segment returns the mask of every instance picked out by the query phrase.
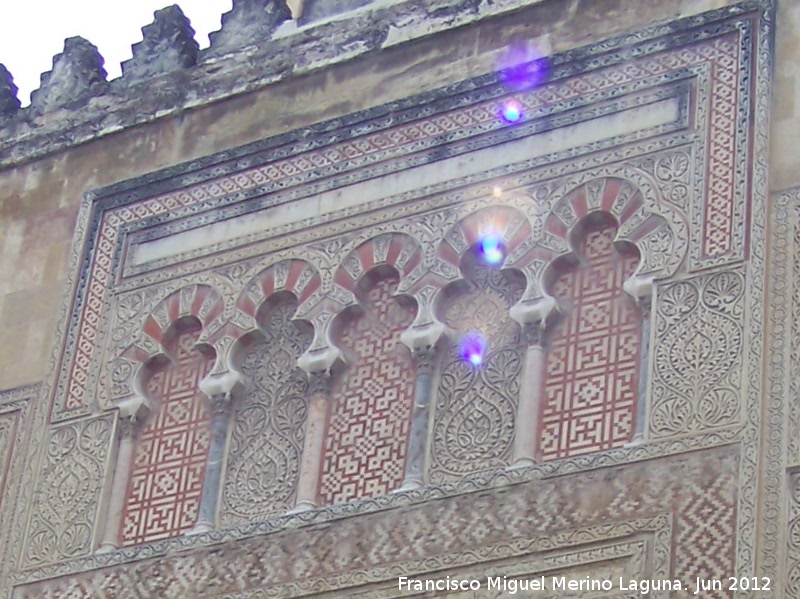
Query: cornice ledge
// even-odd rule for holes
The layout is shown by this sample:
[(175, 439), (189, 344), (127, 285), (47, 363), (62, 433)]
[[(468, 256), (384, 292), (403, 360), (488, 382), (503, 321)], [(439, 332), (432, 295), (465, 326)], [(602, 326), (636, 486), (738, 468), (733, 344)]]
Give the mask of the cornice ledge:
[(377, 2), (335, 18), (302, 26), (291, 20), (279, 28), (268, 43), (244, 48), (220, 57), (209, 50), (202, 51), (198, 64), (193, 67), (138, 81), (129, 81), (124, 77), (109, 82), (106, 93), (91, 98), (78, 111), (68, 106), (54, 108), (45, 112), (23, 108), (0, 124), (0, 168), (15, 165), (120, 131), (242, 94), (258, 90), (290, 78), (306, 74), (368, 54), (540, 3), (542, 0), (424, 0), (417, 2)]

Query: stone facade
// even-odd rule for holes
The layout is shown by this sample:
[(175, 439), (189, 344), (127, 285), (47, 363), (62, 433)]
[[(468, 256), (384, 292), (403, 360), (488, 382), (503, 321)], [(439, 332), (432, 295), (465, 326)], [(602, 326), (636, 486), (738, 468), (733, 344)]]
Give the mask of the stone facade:
[[(514, 583), (539, 577), (612, 582), (611, 589), (524, 591), (521, 596), (639, 597), (619, 580), (681, 581), (684, 590), (654, 588), (653, 597), (690, 596), (697, 579), (722, 582), (702, 597), (800, 596), (800, 404), (797, 399), (800, 322), (800, 166), (784, 149), (793, 141), (795, 72), (800, 70), (792, 23), (800, 18), (797, 4), (765, 1), (441, 2), (362, 3), (235, 0), (208, 50), (198, 50), (190, 24), (177, 6), (157, 12), (119, 80), (107, 82), (100, 55), (86, 39), (68, 39), (28, 108), (19, 108), (10, 74), (0, 67), (0, 475), (0, 597), (427, 597), (397, 577), (441, 581), (451, 598), (511, 596), (509, 589), (489, 589), (489, 576)], [(453, 580), (478, 580), (480, 591), (446, 587)], [(490, 238), (498, 258), (480, 250)], [(521, 118), (501, 118), (510, 104)]]

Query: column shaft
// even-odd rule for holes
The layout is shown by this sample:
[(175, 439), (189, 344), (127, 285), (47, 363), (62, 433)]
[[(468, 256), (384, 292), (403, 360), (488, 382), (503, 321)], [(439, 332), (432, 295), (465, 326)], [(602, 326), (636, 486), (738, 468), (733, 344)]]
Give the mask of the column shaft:
[(543, 395), (546, 359), (543, 343), (544, 327), (537, 323), (525, 325), (524, 335), (528, 344), (520, 384), (520, 392), (515, 427), (512, 467), (523, 467), (535, 463), (536, 458), (539, 412)]
[(637, 396), (635, 429), (631, 443), (638, 443), (644, 440), (646, 437), (647, 408), (646, 401), (648, 378), (648, 371), (650, 335), (650, 304), (649, 297), (638, 302), (642, 313), (641, 348)]
[(227, 439), (230, 416), (231, 398), (229, 393), (223, 393), (211, 397), (210, 403), (212, 410), (211, 437), (206, 469), (198, 514), (198, 520), (191, 533), (198, 533), (210, 530), (216, 525), (216, 514), (222, 476), (222, 467)]
[(310, 398), (303, 451), (300, 467), (295, 511), (301, 511), (314, 508), (318, 505), (319, 497), (319, 489), (325, 436), (328, 419), (331, 376), (327, 371), (319, 373), (311, 373), (309, 389)]
[(102, 552), (111, 551), (119, 547), (122, 519), (126, 496), (127, 486), (132, 466), (135, 444), (135, 438), (138, 422), (134, 417), (119, 418), (118, 428), (119, 444), (106, 517), (102, 542), (98, 550)]
[(430, 347), (424, 347), (414, 350), (414, 357), (417, 367), (417, 374), (415, 388), (414, 404), (409, 435), (409, 441), (406, 459), (404, 481), (400, 489), (404, 490), (418, 488), (424, 484), (424, 471), (429, 422), (430, 405), (432, 396), (433, 372), (434, 349)]

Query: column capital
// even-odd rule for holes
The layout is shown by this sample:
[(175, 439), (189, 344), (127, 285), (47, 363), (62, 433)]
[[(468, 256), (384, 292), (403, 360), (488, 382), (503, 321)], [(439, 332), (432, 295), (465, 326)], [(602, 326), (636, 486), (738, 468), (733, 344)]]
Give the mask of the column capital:
[(218, 395), (225, 394), (230, 395), (243, 387), (243, 380), (239, 373), (234, 370), (229, 370), (225, 373), (206, 377), (200, 381), (199, 388), (207, 397), (211, 398)]
[(222, 417), (226, 417), (230, 414), (232, 407), (232, 392), (224, 392), (222, 393), (217, 393), (209, 396), (208, 401), (214, 418)]
[(140, 396), (134, 396), (119, 403), (118, 422), (119, 433), (121, 438), (133, 438), (135, 436), (150, 412), (150, 406), (144, 397)]
[(631, 296), (641, 308), (646, 304), (650, 304), (653, 288), (653, 283), (652, 278), (646, 278), (638, 276), (632, 276), (623, 283), (623, 290)]
[(546, 295), (535, 300), (522, 303), (518, 303), (511, 307), (509, 314), (511, 318), (524, 327), (527, 323), (546, 323), (558, 310), (558, 306), (556, 300), (552, 297)]
[(330, 393), (333, 381), (333, 376), (330, 369), (325, 370), (310, 372), (308, 376), (309, 383), (308, 387), (308, 391), (311, 396), (316, 396), (321, 395), (326, 396), (330, 395)]
[(332, 345), (325, 347), (325, 348), (313, 351), (308, 351), (299, 357), (297, 362), (298, 366), (308, 374), (326, 372), (330, 373), (331, 371), (345, 365), (346, 361), (340, 349)]
[(418, 374), (429, 373), (433, 371), (436, 350), (435, 346), (426, 345), (415, 347), (412, 352), (412, 357), (417, 369)]
[(406, 330), (402, 333), (400, 338), (401, 342), (409, 348), (413, 353), (419, 348), (433, 348), (445, 332), (446, 328), (442, 322), (434, 321), (420, 327), (415, 328), (413, 327)]
[(529, 322), (522, 325), (523, 339), (528, 347), (532, 347), (536, 346), (541, 347), (543, 346), (546, 332), (546, 321), (538, 321), (536, 322)]

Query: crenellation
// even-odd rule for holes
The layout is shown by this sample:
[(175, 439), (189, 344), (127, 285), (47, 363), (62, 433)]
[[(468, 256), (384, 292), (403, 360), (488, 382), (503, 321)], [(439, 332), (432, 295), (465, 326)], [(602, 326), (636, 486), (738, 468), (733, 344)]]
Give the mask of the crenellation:
[(195, 32), (188, 19), (178, 5), (176, 4), (154, 12), (154, 22), (142, 28), (143, 40), (132, 46), (133, 55), (131, 59), (122, 63), (123, 82), (133, 83), (194, 66), (198, 59), (199, 45), (194, 38)]
[(65, 39), (63, 52), (54, 57), (52, 70), (42, 74), (40, 87), (31, 93), (31, 107), (36, 111), (44, 112), (66, 107), (76, 108), (86, 103), (90, 98), (101, 95), (108, 90), (107, 74), (103, 66), (104, 60), (97, 47), (84, 38), (78, 36)]
[(12, 75), (2, 63), (0, 63), (0, 120), (16, 112), (20, 106), (20, 102), (17, 96), (18, 89), (14, 83)]
[[(60, 67), (42, 75), (43, 88), (32, 93), (32, 107), (22, 109), (0, 126), (0, 166), (14, 164), (105, 136), (117, 131), (153, 121), (193, 108), (265, 88), (287, 79), (337, 65), (379, 50), (387, 49), (476, 21), (508, 14), (526, 4), (518, 0), (501, 0), (481, 6), (477, 14), (467, 10), (458, 16), (440, 14), (438, 8), (444, 5), (452, 6), (454, 0), (420, 0), (419, 2), (375, 3), (353, 13), (336, 19), (296, 26), (297, 21), (285, 21), (272, 32), (269, 44), (242, 45), (252, 49), (243, 60), (239, 53), (229, 51), (219, 37), (225, 38), (224, 30), (212, 36), (212, 48), (200, 52), (198, 61), (191, 67), (173, 72), (168, 84), (161, 78), (138, 78), (135, 86), (129, 86), (131, 65), (123, 65), (124, 77), (106, 84), (104, 71), (92, 88), (92, 97), (107, 91), (101, 101), (76, 103), (80, 110), (61, 110), (59, 114), (51, 114), (56, 109), (71, 107), (72, 97), (57, 81), (65, 78), (68, 51), (55, 57)], [(531, 3), (537, 12), (540, 0)], [(231, 14), (242, 4), (237, 1)], [(235, 23), (241, 18), (230, 15)], [(102, 58), (97, 54), (101, 66)]]
[[(767, 586), (775, 597), (800, 597), (800, 391), (800, 233), (800, 190), (773, 192), (797, 157), (787, 150), (800, 73), (790, 25), (800, 12), (774, 0), (235, 0), (205, 50), (198, 50), (192, 25), (177, 5), (154, 13), (120, 78), (106, 82), (98, 50), (81, 38), (68, 39), (30, 108), (20, 108), (12, 77), (0, 66), (0, 598), (223, 597), (243, 599), (259, 596), (391, 599), (417, 594), (405, 581), (419, 581), (446, 599), (476, 599), (529, 591), (601, 590), (608, 596), (676, 583), (695, 596), (704, 577)], [(24, 396), (3, 390), (38, 381)], [(721, 587), (703, 597), (733, 599)]]
[(278, 27), (292, 19), (292, 13), (285, 0), (234, 0), (232, 10), (222, 15), (220, 30), (213, 32), (209, 35), (211, 46), (203, 54), (204, 58), (218, 57), (249, 46), (258, 45), (269, 39)]

